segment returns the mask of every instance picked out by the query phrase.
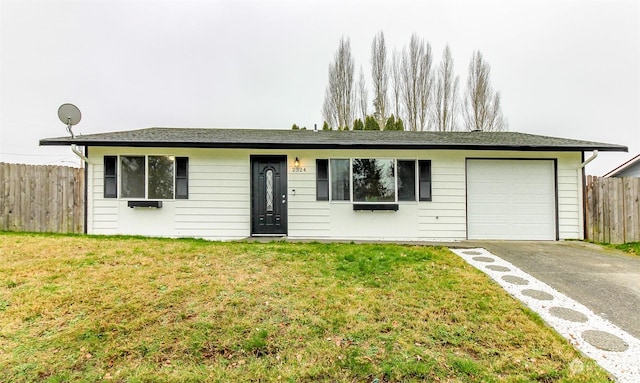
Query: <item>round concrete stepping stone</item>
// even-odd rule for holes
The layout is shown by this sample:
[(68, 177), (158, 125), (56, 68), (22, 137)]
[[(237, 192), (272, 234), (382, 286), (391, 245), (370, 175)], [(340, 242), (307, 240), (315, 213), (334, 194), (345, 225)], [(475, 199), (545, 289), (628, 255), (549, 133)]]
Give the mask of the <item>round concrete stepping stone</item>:
[(525, 285), (529, 284), (529, 281), (520, 277), (515, 276), (511, 275), (506, 275), (502, 277), (503, 280), (509, 283), (517, 285)]
[(494, 271), (505, 272), (511, 271), (508, 267), (496, 265), (489, 265), (485, 267), (487, 268)]
[(522, 294), (529, 297), (539, 300), (550, 301), (554, 299), (554, 296), (550, 294), (540, 290), (532, 289), (524, 289), (526, 290), (522, 290)]
[(588, 321), (588, 317), (584, 314), (578, 311), (571, 309), (563, 307), (556, 306), (550, 308), (549, 311), (553, 316), (569, 321), (574, 322), (579, 322), (583, 323)]
[(582, 338), (587, 342), (593, 346), (601, 350), (608, 351), (618, 352), (622, 352), (626, 351), (630, 346), (620, 338), (610, 333), (604, 331), (596, 330), (587, 330), (582, 333)]
[(485, 262), (489, 263), (491, 262), (495, 262), (495, 260), (493, 258), (489, 257), (474, 257), (473, 260), (480, 262)]
[(482, 253), (477, 251), (469, 250), (465, 250), (467, 251), (462, 251), (463, 254), (470, 255), (481, 255)]

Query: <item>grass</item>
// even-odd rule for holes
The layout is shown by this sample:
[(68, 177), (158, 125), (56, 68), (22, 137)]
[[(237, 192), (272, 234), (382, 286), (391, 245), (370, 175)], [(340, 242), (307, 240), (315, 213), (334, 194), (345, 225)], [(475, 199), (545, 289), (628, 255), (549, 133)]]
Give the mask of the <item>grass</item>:
[(632, 243), (628, 243), (617, 245), (613, 245), (614, 248), (625, 251), (625, 252), (636, 255), (640, 255), (640, 242), (630, 242)]
[(96, 382), (198, 382), (202, 381), (365, 382), (609, 382), (607, 374), (542, 323), (538, 316), (509, 297), (503, 290), (445, 248), (378, 244), (222, 243), (188, 240), (69, 236), (0, 233), (0, 382)]

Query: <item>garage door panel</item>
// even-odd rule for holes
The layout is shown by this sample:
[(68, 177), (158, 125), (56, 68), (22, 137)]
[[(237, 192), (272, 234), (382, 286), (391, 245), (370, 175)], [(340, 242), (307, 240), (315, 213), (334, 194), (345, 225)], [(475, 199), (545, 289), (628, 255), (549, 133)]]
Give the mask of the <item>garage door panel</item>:
[(556, 240), (555, 195), (555, 178), (553, 161), (549, 160), (467, 160), (467, 209), (468, 231), (467, 235), (469, 239), (551, 240)]

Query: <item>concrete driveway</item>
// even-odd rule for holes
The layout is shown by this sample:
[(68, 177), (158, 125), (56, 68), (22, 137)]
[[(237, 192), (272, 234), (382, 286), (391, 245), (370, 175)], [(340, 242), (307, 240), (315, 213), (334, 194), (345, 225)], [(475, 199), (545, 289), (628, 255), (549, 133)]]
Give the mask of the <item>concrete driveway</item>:
[(623, 252), (606, 248), (598, 245), (580, 242), (549, 242), (475, 241), (473, 242), (463, 242), (463, 247), (481, 247), (509, 262), (541, 281), (579, 302), (601, 317), (608, 320), (640, 340), (640, 257), (629, 255)]

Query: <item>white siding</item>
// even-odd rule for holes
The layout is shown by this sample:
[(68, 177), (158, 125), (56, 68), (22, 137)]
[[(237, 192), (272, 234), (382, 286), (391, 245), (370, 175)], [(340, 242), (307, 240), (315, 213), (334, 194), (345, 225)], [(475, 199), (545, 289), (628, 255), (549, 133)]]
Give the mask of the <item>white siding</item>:
[(583, 230), (583, 185), (581, 184), (582, 174), (582, 169), (579, 168), (580, 163), (579, 154), (567, 153), (569, 154), (560, 154), (557, 167), (558, 217), (558, 234), (560, 239), (584, 239)]
[(434, 151), (436, 152), (424, 152), (415, 154), (418, 159), (431, 159), (432, 183), (432, 201), (418, 202), (418, 222), (419, 236), (421, 240), (457, 240), (466, 239), (466, 206), (464, 157), (458, 152)]
[[(453, 151), (285, 150), (138, 148), (103, 148), (93, 147), (89, 149), (88, 210), (88, 232), (95, 234), (137, 234), (179, 237), (183, 236), (222, 240), (240, 239), (250, 236), (250, 155), (255, 154), (288, 155), (288, 236), (292, 238), (398, 240), (462, 240), (467, 238), (465, 162), (467, 158), (557, 158), (558, 217), (560, 239), (582, 238), (582, 187), (579, 183), (581, 153), (512, 152), (490, 151)], [(353, 211), (352, 203), (340, 201), (316, 201), (315, 159), (359, 157), (395, 158), (404, 159), (427, 159), (432, 161), (432, 201), (400, 202), (398, 211)], [(103, 155), (172, 155), (189, 157), (189, 200), (164, 201), (161, 209), (132, 209), (127, 207), (127, 199), (103, 199)], [(300, 161), (300, 169), (293, 169), (293, 160), (297, 156)]]
[[(296, 151), (288, 155), (289, 159), (288, 186), (288, 234), (290, 237), (307, 238), (331, 238), (331, 230), (330, 207), (327, 201), (316, 201), (316, 162), (312, 153)], [(299, 167), (295, 172), (291, 162), (297, 157), (301, 160)]]
[[(89, 150), (91, 163), (90, 168), (88, 231), (94, 234), (122, 234), (179, 237), (197, 237), (220, 240), (240, 239), (249, 236), (250, 198), (249, 151), (160, 148), (93, 148)], [(131, 155), (172, 155), (189, 157), (189, 200), (165, 200), (162, 209), (128, 208), (126, 199), (103, 199), (103, 155)]]

